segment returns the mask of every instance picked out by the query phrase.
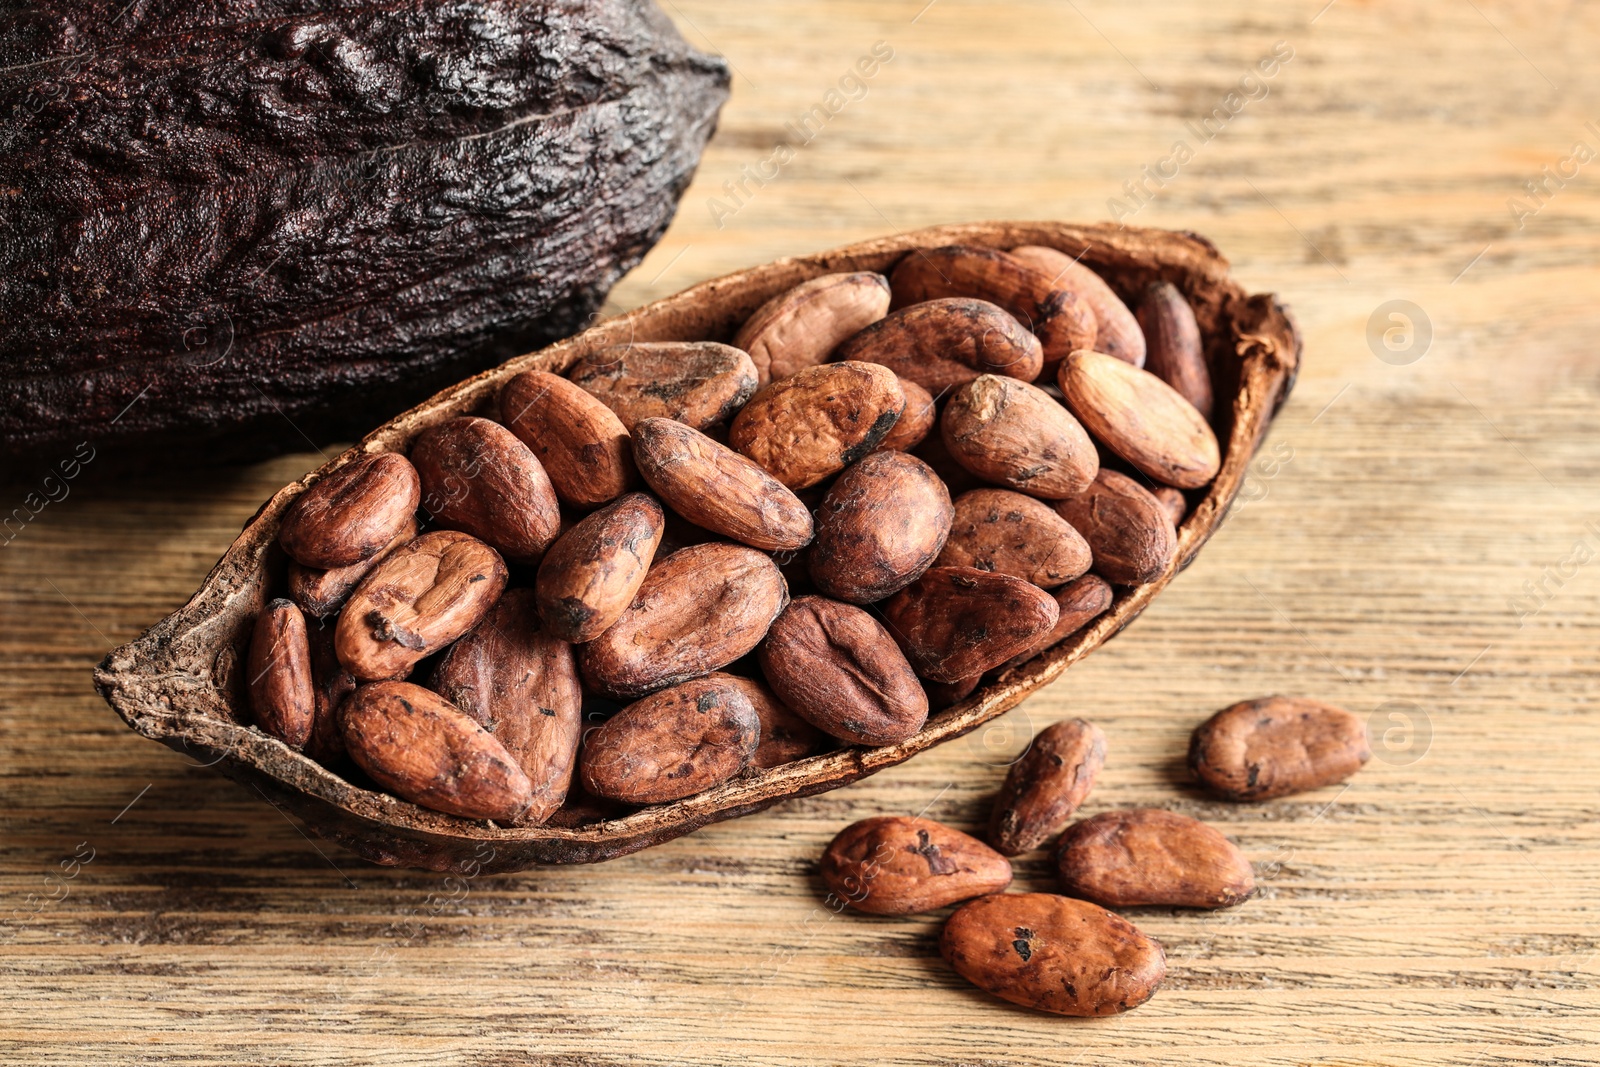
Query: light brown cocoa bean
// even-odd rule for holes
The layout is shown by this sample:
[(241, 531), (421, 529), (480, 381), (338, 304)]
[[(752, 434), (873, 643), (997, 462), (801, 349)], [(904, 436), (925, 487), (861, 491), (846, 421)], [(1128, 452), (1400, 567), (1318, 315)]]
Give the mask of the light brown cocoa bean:
[(758, 373), (750, 355), (734, 347), (713, 342), (675, 341), (671, 342), (635, 342), (605, 347), (578, 360), (568, 372), (568, 378), (607, 405), (630, 431), (645, 418), (658, 417), (669, 418), (703, 431), (731, 419), (758, 389)]
[(731, 683), (740, 689), (753, 706), (760, 724), (760, 740), (751, 758), (751, 766), (763, 769), (777, 767), (825, 751), (832, 746), (832, 740), (798, 715), (778, 698), (768, 686), (752, 678), (728, 675)]
[(1058, 620), (1057, 602), (1045, 591), (1021, 579), (963, 567), (935, 567), (885, 603), (883, 612), (887, 626), (920, 677), (942, 682), (952, 682), (985, 672), (1035, 644)]
[(1189, 752), (1189, 766), (1198, 779), (1214, 792), (1231, 800), (1255, 801), (1294, 794), (1341, 782), (1359, 770), (1371, 756), (1365, 725), (1359, 717), (1337, 706), (1303, 698), (1273, 696), (1239, 703), (1220, 711), (1194, 731)]
[(559, 538), (546, 553), (536, 578), (537, 599), (545, 633), (573, 644), (591, 641), (617, 620), (630, 605), (658, 550), (666, 524), (662, 507), (646, 493), (630, 493), (586, 517)]
[(339, 618), (334, 638), (340, 663), (361, 681), (399, 678), (421, 659), (443, 648), (477, 624), (501, 596), (509, 575), (500, 554), (473, 536), (459, 531), (435, 531), (424, 534), (393, 552), (366, 577), (349, 598)]
[(908, 452), (915, 448), (927, 438), (936, 424), (938, 412), (934, 399), (930, 393), (920, 385), (902, 378), (896, 381), (907, 401), (900, 417), (878, 445), (876, 451), (892, 450)]
[(927, 697), (904, 654), (884, 627), (864, 609), (823, 597), (809, 596), (793, 600), (774, 622), (757, 652), (762, 672), (775, 693), (797, 714), (829, 735), (856, 744), (879, 746), (900, 743), (915, 734), (925, 723), (929, 709)]
[(941, 954), (959, 975), (995, 996), (1026, 1007), (1067, 1016), (1091, 1017), (1117, 1014), (1142, 1005), (1157, 991), (1167, 972), (1163, 947), (1123, 918), (1092, 903), (1043, 893), (989, 895), (964, 905), (947, 920), (940, 941)]
[(941, 420), (941, 436), (952, 458), (981, 479), (1044, 499), (1060, 499), (1080, 494), (1094, 478), (1099, 466), (1098, 454), (1087, 432), (1066, 408), (1035, 386), (1006, 378), (986, 374), (957, 389), (948, 399)]
[(767, 301), (750, 316), (736, 336), (732, 345), (748, 353), (756, 366), (761, 387), (790, 376), (806, 368), (823, 363), (840, 343), (881, 317), (888, 311), (890, 296), (888, 280), (872, 271), (823, 275), (807, 281)]
[(1090, 792), (1105, 761), (1106, 743), (1102, 730), (1082, 718), (1056, 722), (1038, 733), (1025, 753), (1010, 766), (994, 805), (988, 829), (988, 842), (1005, 856), (1015, 856), (1033, 849), (1064, 828)]
[(633, 445), (636, 464), (645, 481), (674, 511), (701, 528), (767, 551), (792, 551), (811, 541), (815, 526), (810, 512), (788, 487), (754, 461), (684, 424), (661, 418), (647, 418), (634, 426)]
[(963, 297), (946, 297), (913, 304), (894, 312), (848, 339), (836, 352), (835, 358), (877, 363), (890, 367), (900, 378), (917, 383), (931, 392), (941, 393), (989, 372), (1030, 382), (1039, 376), (1043, 365), (1043, 350), (1038, 338), (996, 303)]
[(693, 795), (736, 775), (746, 768), (758, 745), (760, 725), (756, 712), (742, 689), (727, 675), (718, 673), (686, 681), (634, 702), (585, 737), (578, 768), (584, 788), (597, 796), (638, 804), (662, 803)]
[(1114, 598), (1111, 586), (1100, 576), (1090, 572), (1052, 592), (1059, 609), (1057, 624), (1031, 648), (1013, 659), (1006, 666), (1016, 666), (1077, 632), (1111, 607)]
[(299, 607), (289, 600), (280, 598), (269, 602), (256, 617), (247, 659), (247, 688), (256, 723), (262, 730), (298, 751), (310, 737), (315, 717), (316, 704), (305, 618)]
[(1175, 527), (1179, 525), (1187, 512), (1187, 502), (1182, 491), (1170, 486), (1157, 486), (1151, 493), (1161, 503)]
[(1155, 282), (1147, 287), (1139, 304), (1137, 316), (1149, 346), (1145, 368), (1159, 377), (1187, 399), (1208, 422), (1213, 415), (1214, 397), (1209, 368), (1205, 359), (1200, 331), (1192, 308), (1175, 286), (1166, 282)]
[(468, 818), (512, 823), (524, 813), (531, 800), (531, 784), (514, 759), (490, 733), (435, 693), (408, 682), (386, 681), (362, 685), (347, 699), (340, 719), (345, 746), (352, 759), (378, 784), (403, 799), (431, 809)]
[(582, 692), (571, 644), (546, 632), (541, 624), (533, 589), (509, 589), (487, 616), (448, 649), (433, 671), (429, 687), (493, 735), (529, 778), (531, 802), (518, 821), (522, 826), (541, 823), (562, 806), (571, 783), (582, 726)]
[(1155, 375), (1099, 352), (1074, 351), (1060, 367), (1059, 383), (1067, 405), (1094, 437), (1153, 480), (1184, 489), (1196, 489), (1209, 483), (1220, 469), (1221, 457), (1218, 441), (1209, 424), (1183, 396)]
[(820, 864), (821, 877), (835, 896), (861, 912), (880, 915), (905, 915), (934, 910), (973, 897), (1002, 890), (1012, 881), (1012, 870), (1008, 861), (976, 838), (929, 819), (898, 816), (883, 816), (861, 820), (840, 831), (825, 849)]
[(1116, 471), (1102, 469), (1085, 493), (1056, 503), (1057, 512), (1086, 538), (1093, 554), (1093, 569), (1112, 584), (1134, 585), (1152, 581), (1167, 570), (1177, 551), (1177, 535), (1166, 509), (1146, 488)]
[(535, 563), (558, 534), (561, 519), (559, 505), (549, 477), (533, 451), (504, 426), (487, 419), (469, 416), (450, 419), (424, 430), (411, 447), (411, 459), (419, 473), (423, 486), (422, 505), (440, 527), (462, 530), (485, 542), (512, 562)]
[(768, 555), (741, 545), (713, 542), (686, 547), (658, 562), (647, 575), (631, 605), (612, 626), (580, 649), (580, 668), (591, 689), (605, 696), (634, 697), (719, 669), (753, 650), (788, 601), (787, 588), (777, 566)]
[(345, 567), (329, 568), (310, 568), (290, 559), (287, 564), (286, 575), (289, 597), (308, 615), (320, 619), (335, 615), (356, 586), (386, 555), (417, 536), (418, 525), (414, 516), (409, 516), (389, 544), (367, 559)]
[(945, 297), (979, 298), (998, 305), (1037, 336), (1042, 344), (1043, 372), (1048, 375), (1072, 350), (1093, 348), (1098, 335), (1097, 319), (1087, 301), (1069, 286), (1055, 281), (1050, 275), (1033, 264), (998, 249), (979, 246), (948, 246), (940, 248), (911, 250), (899, 263), (890, 275), (894, 309)]
[(1021, 246), (1011, 249), (1011, 254), (1045, 271), (1056, 284), (1068, 287), (1087, 303), (1094, 314), (1097, 326), (1095, 349), (1137, 367), (1146, 366), (1147, 341), (1139, 320), (1112, 288), (1091, 266), (1056, 249), (1042, 246)]
[(277, 538), (287, 554), (302, 565), (314, 568), (346, 567), (370, 558), (384, 549), (414, 517), (421, 495), (420, 479), (409, 459), (396, 453), (378, 453), (359, 456), (323, 476), (292, 501), (283, 514)]
[(1018, 577), (1044, 588), (1053, 588), (1083, 575), (1091, 565), (1091, 551), (1085, 539), (1052, 508), (1036, 499), (1006, 490), (979, 488), (955, 499), (951, 534), (935, 565), (968, 567)]
[(765, 469), (791, 490), (813, 486), (876, 449), (898, 420), (907, 403), (894, 372), (878, 364), (848, 361), (805, 368), (761, 390), (735, 417), (729, 428), (729, 445)]
[(334, 627), (331, 622), (323, 621), (317, 626), (308, 628), (315, 702), (315, 713), (311, 732), (303, 749), (306, 755), (326, 767), (338, 768), (346, 761), (346, 756), (339, 718), (344, 702), (360, 683), (338, 660), (334, 640)]
[(1160, 809), (1133, 809), (1107, 812), (1075, 824), (1063, 834), (1055, 856), (1058, 870), (1065, 892), (1113, 908), (1153, 905), (1210, 908), (1234, 906), (1251, 897), (1255, 887), (1251, 866), (1240, 850), (1219, 831), (1193, 818)]
[(911, 583), (932, 565), (947, 541), (954, 510), (947, 488), (927, 464), (905, 452), (880, 452), (867, 457), (838, 476), (817, 510), (817, 537), (809, 553), (809, 572), (818, 590), (836, 599), (860, 605), (884, 599)]
[(607, 503), (633, 488), (636, 481), (627, 429), (612, 410), (580, 386), (545, 371), (526, 371), (514, 377), (503, 387), (500, 398), (501, 421), (536, 454), (561, 502), (585, 510)]

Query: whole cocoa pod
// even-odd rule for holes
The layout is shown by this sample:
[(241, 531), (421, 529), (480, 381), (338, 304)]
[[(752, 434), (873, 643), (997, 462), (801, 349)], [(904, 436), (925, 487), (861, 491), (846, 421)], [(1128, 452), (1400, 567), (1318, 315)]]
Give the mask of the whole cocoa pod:
[(629, 705), (585, 737), (578, 766), (584, 789), (597, 796), (638, 804), (661, 803), (693, 795), (736, 775), (746, 767), (758, 744), (760, 724), (755, 711), (742, 689), (726, 674), (712, 674), (672, 686)]
[(1148, 356), (1145, 368), (1159, 377), (1186, 398), (1208, 422), (1213, 414), (1214, 398), (1209, 369), (1205, 360), (1202, 339), (1193, 310), (1176, 287), (1167, 282), (1153, 282), (1147, 287), (1139, 304), (1137, 315), (1148, 345)]
[(1060, 250), (1041, 246), (1021, 246), (1010, 250), (1011, 254), (1045, 271), (1055, 282), (1071, 289), (1090, 306), (1097, 324), (1095, 350), (1115, 357), (1136, 367), (1145, 367), (1148, 344), (1140, 322), (1126, 304), (1095, 270)]
[(1158, 376), (1097, 352), (1081, 351), (1070, 354), (1059, 370), (1059, 383), (1067, 404), (1089, 432), (1141, 472), (1162, 483), (1184, 489), (1200, 488), (1210, 482), (1221, 468), (1220, 446), (1210, 426), (1193, 405)]
[(546, 471), (531, 450), (510, 431), (489, 419), (468, 416), (449, 419), (424, 431), (412, 446), (411, 459), (422, 479), (422, 504), (440, 526), (469, 532), (514, 562), (535, 563), (554, 539), (560, 527), (559, 505)]
[(895, 744), (912, 736), (925, 724), (929, 709), (927, 696), (901, 650), (881, 624), (862, 608), (816, 596), (797, 597), (775, 620), (758, 651), (762, 671), (772, 689), (786, 705), (823, 732), (848, 742), (873, 746)]
[(351, 592), (370, 571), (393, 550), (410, 541), (417, 535), (418, 525), (414, 516), (409, 516), (389, 544), (367, 559), (344, 567), (330, 568), (310, 568), (290, 559), (285, 570), (289, 596), (307, 615), (321, 619), (336, 614)]
[(346, 567), (370, 558), (386, 548), (414, 517), (421, 495), (420, 477), (410, 461), (395, 452), (360, 455), (318, 479), (285, 508), (277, 537), (288, 556), (307, 567), (320, 568)]
[(264, 607), (255, 622), (247, 660), (247, 682), (250, 702), (258, 727), (297, 750), (304, 746), (311, 734), (315, 717), (316, 701), (305, 617), (298, 606), (286, 599), (275, 599)]
[(607, 503), (633, 488), (636, 481), (627, 429), (611, 409), (584, 389), (556, 375), (543, 371), (526, 371), (512, 378), (502, 389), (499, 403), (503, 423), (538, 457), (559, 499), (567, 504), (585, 510)]
[(862, 460), (841, 474), (829, 489), (817, 511), (817, 534), (809, 555), (809, 571), (815, 586), (829, 597), (862, 605), (886, 598), (912, 582), (934, 563), (947, 541), (954, 512), (948, 490), (928, 464), (903, 452), (878, 452)]
[(424, 534), (392, 553), (364, 579), (351, 595), (339, 617), (334, 640), (341, 664), (362, 681), (396, 678), (406, 673), (417, 661), (441, 649), (473, 627), (497, 602), (509, 576), (504, 562), (495, 551), (478, 539), (459, 531), (436, 531)]
[(1018, 577), (1044, 588), (1052, 588), (1079, 577), (1091, 567), (1091, 550), (1082, 536), (1051, 507), (1031, 497), (1005, 490), (981, 489), (965, 493), (954, 501), (954, 517), (949, 538), (935, 565), (940, 566), (963, 566)]
[(1071, 826), (1062, 837), (1056, 853), (1057, 868), (1066, 892), (1112, 908), (1157, 905), (1208, 908), (1230, 907), (1249, 899), (1255, 888), (1251, 866), (1240, 850), (1220, 832), (1192, 818), (1160, 809), (1133, 809), (1104, 813)]
[(786, 585), (777, 566), (768, 555), (744, 546), (713, 542), (683, 548), (657, 563), (649, 572), (630, 606), (616, 623), (580, 649), (580, 668), (591, 688), (605, 696), (634, 697), (716, 670), (753, 651), (788, 600)]
[(1231, 800), (1263, 800), (1297, 793), (1341, 782), (1360, 769), (1371, 756), (1365, 726), (1359, 717), (1341, 708), (1309, 699), (1275, 696), (1237, 703), (1221, 711), (1195, 729), (1189, 752), (1189, 767), (1209, 789)]
[(544, 631), (572, 644), (590, 641), (615, 622), (632, 602), (651, 565), (663, 535), (665, 518), (661, 506), (645, 493), (630, 493), (579, 521), (552, 545), (540, 566), (536, 579), (537, 600)]
[(872, 271), (821, 275), (768, 300), (750, 316), (733, 341), (733, 346), (748, 353), (756, 366), (761, 387), (791, 376), (806, 368), (823, 363), (841, 342), (884, 315), (889, 307), (890, 296), (888, 280)]
[(578, 360), (568, 372), (569, 379), (599, 399), (617, 415), (630, 432), (643, 418), (666, 417), (704, 431), (729, 419), (752, 397), (758, 388), (758, 370), (748, 354), (732, 346), (711, 342), (633, 342), (605, 347)]
[(851, 824), (834, 837), (823, 853), (819, 872), (833, 894), (859, 911), (881, 915), (905, 915), (937, 909), (975, 896), (1002, 891), (1013, 879), (1010, 863), (976, 838), (929, 819), (898, 816), (873, 817)]
[(1099, 468), (1098, 454), (1091, 439), (1073, 415), (1038, 387), (1009, 378), (984, 374), (956, 390), (948, 400), (941, 421), (941, 436), (952, 458), (980, 478), (1039, 498), (1060, 499), (1079, 495), (1092, 481)]
[(790, 489), (802, 489), (814, 485), (875, 450), (897, 422), (907, 403), (894, 372), (878, 364), (848, 361), (805, 368), (761, 390), (736, 416), (729, 428), (729, 445), (761, 466)]
[(1050, 594), (1021, 579), (963, 567), (935, 567), (885, 603), (883, 614), (888, 628), (920, 677), (947, 683), (982, 674), (1032, 646), (1056, 623), (1059, 610)]
[(1093, 554), (1093, 568), (1108, 581), (1120, 585), (1135, 585), (1151, 581), (1166, 571), (1177, 552), (1177, 535), (1165, 508), (1150, 492), (1126, 476), (1112, 470), (1102, 470), (1083, 494), (1056, 503), (1057, 512), (1085, 537)]
[(988, 372), (1030, 382), (1037, 378), (1043, 366), (1043, 350), (1037, 337), (999, 306), (984, 300), (952, 297), (925, 301), (902, 308), (854, 335), (837, 349), (836, 359), (869, 361), (887, 366), (901, 378), (915, 383), (932, 392), (942, 393)]
[(1035, 848), (1064, 827), (1088, 795), (1105, 761), (1106, 743), (1102, 730), (1082, 718), (1056, 722), (1038, 733), (1025, 753), (1010, 766), (992, 812), (988, 833), (989, 842), (1003, 855), (1015, 856)]

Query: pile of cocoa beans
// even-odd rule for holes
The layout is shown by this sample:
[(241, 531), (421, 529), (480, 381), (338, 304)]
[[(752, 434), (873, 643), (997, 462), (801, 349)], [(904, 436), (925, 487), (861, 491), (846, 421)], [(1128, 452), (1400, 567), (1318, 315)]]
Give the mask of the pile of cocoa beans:
[(838, 745), (897, 745), (993, 673), (1058, 642), (1109, 608), (1116, 587), (1150, 582), (1172, 567), (1186, 492), (1204, 489), (1220, 468), (1208, 372), (1194, 313), (1172, 284), (1150, 285), (1132, 311), (1095, 272), (1055, 249), (954, 246), (908, 252), (889, 273), (832, 273), (805, 282), (760, 306), (727, 345), (711, 341), (634, 343), (588, 352), (562, 374), (525, 371), (504, 385), (493, 415), (452, 417), (421, 432), (406, 455), (368, 452), (327, 473), (292, 501), (280, 519), (287, 588), (258, 615), (246, 669), (258, 727), (330, 768), (436, 811), (508, 825), (585, 825), (636, 806), (663, 803)]
[[(874, 817), (849, 825), (826, 847), (820, 866), (830, 905), (878, 915), (908, 915), (969, 901), (949, 916), (942, 931), (941, 954), (959, 975), (1007, 1001), (1056, 1014), (1087, 1016), (1115, 1014), (1141, 1005), (1155, 993), (1167, 973), (1163, 946), (1111, 909), (1150, 906), (1213, 909), (1239, 905), (1255, 893), (1254, 869), (1242, 851), (1221, 832), (1189, 816), (1158, 808), (1110, 810), (1068, 825), (1091, 791), (1107, 757), (1103, 731), (1085, 720), (1073, 718), (1043, 729), (1009, 769), (995, 802), (984, 840), (922, 817)], [(1260, 801), (1343, 782), (1371, 757), (1364, 723), (1349, 711), (1309, 699), (1275, 696), (1242, 702), (1222, 710), (1193, 731), (1188, 766), (1201, 785), (1228, 801)], [(1062, 893), (1005, 893), (1013, 877), (1009, 859), (1036, 848), (1058, 833), (1053, 863)]]

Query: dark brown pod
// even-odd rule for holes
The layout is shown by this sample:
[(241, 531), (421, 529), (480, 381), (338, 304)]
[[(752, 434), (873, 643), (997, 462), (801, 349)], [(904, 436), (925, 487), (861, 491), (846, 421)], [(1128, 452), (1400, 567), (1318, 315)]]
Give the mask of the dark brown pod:
[(961, 567), (935, 567), (885, 603), (883, 613), (888, 628), (920, 677), (942, 682), (952, 682), (985, 672), (1036, 644), (1058, 619), (1057, 602), (1046, 592), (1018, 578)]
[(1157, 486), (1152, 492), (1153, 496), (1161, 503), (1175, 527), (1179, 526), (1187, 512), (1187, 502), (1182, 491), (1170, 486)]
[(1181, 394), (1209, 421), (1213, 414), (1214, 398), (1209, 369), (1205, 359), (1200, 331), (1193, 310), (1178, 289), (1169, 282), (1154, 282), (1147, 287), (1139, 304), (1137, 316), (1147, 341), (1148, 353), (1145, 369), (1156, 375)]
[(1099, 576), (1090, 572), (1052, 592), (1059, 609), (1057, 624), (1031, 648), (1009, 662), (1007, 666), (1016, 666), (1072, 635), (1109, 609), (1113, 603), (1114, 595), (1111, 586)]
[(877, 451), (892, 450), (908, 452), (915, 448), (927, 438), (937, 422), (938, 412), (934, 399), (928, 391), (914, 382), (901, 378), (897, 382), (906, 400), (905, 408), (893, 427), (877, 446)]
[(306, 623), (301, 609), (288, 599), (270, 601), (256, 618), (247, 661), (249, 699), (257, 724), (262, 730), (297, 750), (304, 746), (312, 732), (316, 704)]
[(941, 955), (962, 977), (995, 996), (1029, 1008), (1069, 1016), (1089, 1017), (1112, 1015), (1140, 1006), (1156, 992), (1167, 973), (1163, 948), (1122, 917), (1091, 903), (1050, 894), (1021, 893), (989, 895), (961, 907), (947, 920), (940, 940)]
[(969, 898), (1003, 890), (1013, 879), (1009, 862), (976, 838), (929, 819), (898, 816), (882, 816), (857, 821), (839, 832), (825, 849), (820, 864), (821, 877), (837, 898), (862, 912), (880, 915), (904, 915), (934, 910)]
[(879, 363), (933, 393), (942, 393), (989, 372), (1031, 382), (1040, 375), (1044, 355), (1038, 338), (998, 305), (979, 299), (952, 297), (929, 300), (902, 308), (854, 335), (836, 350), (835, 358)]
[(824, 751), (832, 746), (832, 740), (798, 715), (786, 705), (765, 685), (754, 679), (728, 675), (730, 681), (742, 691), (755, 710), (760, 724), (760, 741), (750, 760), (753, 767), (768, 769), (792, 762)]
[(1189, 752), (1189, 764), (1196, 777), (1214, 792), (1232, 800), (1254, 801), (1289, 795), (1341, 782), (1359, 770), (1371, 756), (1365, 725), (1359, 717), (1339, 707), (1303, 698), (1273, 696), (1239, 703), (1222, 710), (1195, 729)]
[(929, 709), (927, 697), (903, 652), (880, 623), (862, 608), (821, 597), (809, 596), (795, 599), (773, 623), (758, 651), (762, 672), (775, 693), (791, 709), (825, 733), (851, 743), (876, 746), (899, 743), (916, 733), (925, 723)]
[(634, 427), (633, 446), (636, 463), (647, 484), (678, 514), (704, 529), (767, 551), (791, 551), (802, 547), (811, 541), (815, 529), (810, 512), (788, 487), (754, 461), (686, 425), (667, 419), (650, 417)]
[(1005, 377), (984, 375), (957, 389), (947, 401), (941, 420), (941, 435), (951, 456), (980, 479), (1044, 499), (1061, 499), (1079, 494), (1092, 482), (1099, 467), (1098, 452), (1086, 431), (1066, 408), (1036, 386)]
[(421, 484), (416, 470), (407, 458), (394, 452), (361, 455), (323, 476), (304, 491), (285, 509), (277, 538), (287, 554), (302, 565), (315, 568), (345, 567), (366, 560), (384, 549), (413, 518), (421, 497)]
[(767, 301), (750, 316), (734, 339), (733, 346), (748, 353), (756, 366), (761, 387), (793, 375), (806, 368), (823, 363), (840, 343), (871, 323), (883, 317), (891, 303), (888, 282), (882, 275), (868, 271), (824, 275), (807, 281)]
[(366, 577), (349, 598), (337, 622), (335, 641), (340, 662), (357, 678), (366, 681), (401, 677), (420, 659), (441, 649), (469, 630), (495, 605), (508, 579), (507, 567), (497, 552), (473, 536), (459, 531), (432, 531), (395, 550)]
[(390, 552), (413, 539), (417, 535), (418, 525), (414, 515), (409, 517), (387, 546), (367, 559), (345, 567), (331, 568), (309, 568), (290, 558), (286, 567), (286, 577), (289, 596), (307, 615), (317, 618), (326, 618), (336, 614), (355, 587)]
[(758, 370), (748, 354), (731, 346), (714, 342), (668, 341), (660, 342), (636, 342), (605, 347), (578, 360), (568, 372), (569, 379), (599, 399), (617, 415), (630, 432), (643, 418), (666, 417), (704, 431), (729, 419), (753, 396), (758, 387)]
[(359, 684), (358, 680), (339, 663), (334, 643), (334, 626), (324, 619), (318, 626), (308, 629), (315, 702), (314, 720), (311, 732), (303, 750), (306, 755), (326, 767), (338, 767), (346, 757), (339, 716), (343, 703)]
[(1056, 503), (1057, 512), (1086, 538), (1093, 554), (1093, 569), (1108, 581), (1120, 585), (1133, 585), (1152, 581), (1168, 569), (1177, 551), (1177, 535), (1165, 507), (1145, 488), (1119, 472), (1102, 469), (1085, 493)]
[(582, 727), (582, 693), (571, 644), (543, 630), (532, 589), (517, 589), (507, 591), (489, 614), (475, 628), (453, 644), (434, 669), (429, 687), (491, 733), (529, 777), (531, 803), (518, 821), (525, 825), (541, 823), (562, 806), (570, 785)]
[(1042, 269), (1058, 284), (1070, 288), (1090, 306), (1097, 324), (1095, 349), (1137, 367), (1146, 366), (1147, 344), (1140, 322), (1126, 304), (1093, 268), (1059, 250), (1042, 246), (1021, 246), (1010, 250), (1011, 254)]
[(954, 516), (950, 536), (935, 566), (963, 566), (1018, 577), (1044, 588), (1053, 588), (1078, 577), (1090, 569), (1091, 551), (1083, 537), (1051, 507), (1034, 498), (1006, 490), (982, 489), (964, 493), (954, 501)]
[(472, 534), (514, 562), (535, 563), (559, 533), (560, 507), (548, 476), (534, 453), (507, 428), (487, 419), (469, 416), (447, 420), (422, 432), (411, 448), (411, 459), (419, 473), (423, 486), (422, 505), (438, 525)]
[(875, 450), (897, 422), (907, 401), (892, 370), (876, 364), (851, 361), (808, 367), (763, 389), (741, 410), (730, 425), (728, 444), (792, 489), (802, 489), (818, 483)]
[(1131, 809), (1103, 813), (1075, 824), (1063, 834), (1055, 856), (1058, 870), (1065, 892), (1113, 908), (1153, 905), (1205, 908), (1229, 907), (1243, 902), (1253, 894), (1255, 885), (1250, 863), (1233, 843), (1217, 830), (1193, 818), (1160, 809)]
[(459, 816), (510, 823), (522, 816), (532, 799), (529, 780), (506, 749), (490, 733), (437, 694), (408, 682), (386, 681), (362, 685), (347, 699), (340, 719), (345, 746), (352, 759), (380, 786), (418, 805)]
[(649, 569), (663, 537), (666, 517), (660, 505), (647, 494), (632, 492), (579, 521), (552, 545), (541, 562), (536, 581), (538, 606), (545, 633), (570, 643), (591, 641), (617, 620), (632, 602)]
[(1037, 847), (1052, 835), (1062, 830), (1089, 794), (1105, 761), (1106, 745), (1104, 734), (1098, 727), (1080, 718), (1057, 722), (1039, 732), (1026, 752), (1010, 767), (995, 802), (988, 829), (989, 843), (1005, 856), (1015, 856)]
[(931, 566), (945, 545), (954, 513), (948, 490), (930, 466), (915, 457), (899, 452), (879, 452), (867, 457), (840, 475), (829, 489), (817, 511), (817, 535), (809, 553), (809, 570), (815, 586), (828, 596), (851, 603), (864, 604), (884, 599), (911, 583)]
[(753, 650), (788, 601), (786, 586), (776, 564), (765, 554), (745, 546), (714, 542), (684, 547), (651, 568), (632, 603), (616, 623), (580, 649), (580, 667), (589, 686), (603, 696), (635, 697), (721, 668)]
[(758, 745), (760, 725), (755, 710), (741, 688), (726, 674), (713, 674), (676, 685), (632, 703), (585, 737), (578, 768), (584, 789), (597, 796), (637, 804), (662, 803), (693, 795), (736, 775), (747, 766)]
[(512, 378), (500, 392), (501, 421), (539, 458), (561, 502), (586, 510), (607, 503), (633, 488), (637, 481), (626, 427), (610, 408), (584, 389), (556, 375), (542, 371), (526, 371)]

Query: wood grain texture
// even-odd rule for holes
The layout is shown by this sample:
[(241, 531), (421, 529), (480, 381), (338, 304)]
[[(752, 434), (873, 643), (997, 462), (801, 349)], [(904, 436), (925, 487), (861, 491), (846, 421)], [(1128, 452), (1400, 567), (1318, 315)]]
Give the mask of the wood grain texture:
[[(991, 728), (850, 788), (711, 829), (605, 866), (461, 881), (369, 867), (301, 832), (257, 796), (129, 732), (93, 693), (89, 671), (103, 653), (177, 607), (268, 493), (322, 461), (314, 452), (251, 468), (136, 481), (97, 479), (93, 463), (0, 550), (0, 1055), (9, 1061), (609, 1064), (1592, 1064), (1600, 1060), (1600, 822), (1596, 818), (1600, 619), (1600, 360), (1593, 348), (1600, 204), (1589, 163), (1519, 228), (1506, 202), (1593, 133), (1599, 12), (1581, 5), (1301, 3), (1270, 9), (1235, 3), (725, 4), (666, 3), (693, 43), (725, 53), (736, 68), (733, 100), (674, 228), (613, 298), (625, 308), (741, 266), (920, 225), (976, 218), (1109, 218), (1107, 201), (1172, 148), (1281, 39), (1295, 56), (1130, 222), (1201, 230), (1229, 256), (1245, 288), (1284, 294), (1306, 331), (1306, 365), (1238, 510), (1197, 561), (1129, 631)], [(1034, 1015), (971, 990), (936, 958), (939, 915), (886, 920), (830, 913), (815, 858), (839, 826), (874, 813), (919, 813), (977, 830), (1008, 758), (1037, 727), (1075, 714), (1106, 730), (1109, 762), (1084, 814), (1135, 804), (1167, 807), (1211, 821), (1243, 846), (1264, 889), (1255, 901), (1218, 915), (1141, 908), (1130, 916), (1167, 946), (1172, 977), (1148, 1006), (1116, 1019), (1078, 1022)], [(1187, 732), (1219, 706), (1274, 691), (1319, 697), (1375, 717), (1376, 758), (1346, 787), (1249, 807), (1211, 802), (1184, 782)], [(881, 39), (895, 57), (719, 229), (707, 206)], [(1376, 359), (1366, 333), (1375, 308), (1392, 299), (1412, 300), (1432, 321), (1432, 345), (1405, 366)], [(1044, 852), (1019, 860), (1018, 889), (1052, 887)], [(35, 486), (6, 486), (12, 508)]]

